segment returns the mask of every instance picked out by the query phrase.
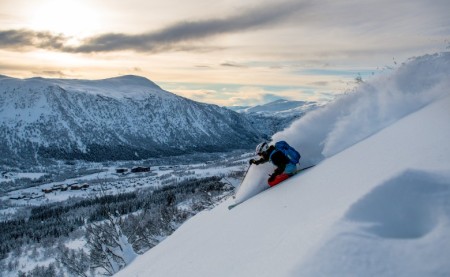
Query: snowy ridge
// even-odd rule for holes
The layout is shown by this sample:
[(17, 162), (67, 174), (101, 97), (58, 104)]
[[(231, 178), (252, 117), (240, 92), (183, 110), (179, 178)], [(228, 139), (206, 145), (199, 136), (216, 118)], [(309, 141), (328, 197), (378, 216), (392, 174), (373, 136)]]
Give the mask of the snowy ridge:
[[(448, 84), (450, 53), (415, 58), (386, 78), (363, 85), (357, 93), (340, 98), (337, 102), (314, 112), (296, 122), (289, 130), (275, 136), (296, 145), (308, 144), (301, 153), (304, 161), (322, 161), (317, 166), (288, 180), (281, 185), (257, 195), (230, 211), (226, 208), (233, 200), (231, 199), (211, 211), (199, 214), (180, 227), (173, 235), (139, 258), (115, 276), (360, 276), (450, 276), (450, 204), (448, 200), (450, 193), (450, 124), (450, 93)], [(312, 133), (308, 141), (307, 134), (298, 136), (300, 132)]]
[(161, 89), (154, 83), (147, 79), (136, 76), (125, 76), (101, 80), (73, 80), (34, 78), (24, 80), (6, 77), (0, 79), (0, 150), (3, 154), (0, 160), (0, 164), (14, 165), (39, 163), (46, 159), (80, 159), (100, 161), (105, 160), (116, 160), (139, 159), (164, 155), (177, 155), (193, 152), (221, 151), (252, 146), (263, 133), (253, 128), (246, 118), (230, 110), (213, 105), (204, 104), (180, 97)]
[(293, 101), (282, 99), (281, 99), (261, 105), (249, 107), (245, 106), (232, 106), (227, 108), (242, 114), (247, 117), (248, 120), (261, 129), (268, 130), (272, 134), (276, 133), (285, 129), (290, 126), (292, 122), (309, 112), (318, 108), (321, 104), (315, 102), (297, 101)]
[(272, 115), (282, 117), (291, 116), (305, 113), (308, 111), (313, 109), (317, 106), (317, 102), (295, 101), (291, 101), (283, 99), (280, 99), (275, 101), (267, 103), (263, 105), (259, 105), (250, 107), (227, 107), (240, 113), (251, 114), (268, 115)]
[(163, 90), (153, 82), (143, 77), (131, 75), (127, 75), (114, 78), (110, 78), (101, 80), (79, 80), (57, 79), (51, 79), (51, 81), (66, 90), (83, 93), (88, 93), (117, 99), (126, 98), (131, 98), (137, 100), (141, 100), (151, 96), (152, 95), (156, 95), (161, 97), (176, 98), (176, 96)]

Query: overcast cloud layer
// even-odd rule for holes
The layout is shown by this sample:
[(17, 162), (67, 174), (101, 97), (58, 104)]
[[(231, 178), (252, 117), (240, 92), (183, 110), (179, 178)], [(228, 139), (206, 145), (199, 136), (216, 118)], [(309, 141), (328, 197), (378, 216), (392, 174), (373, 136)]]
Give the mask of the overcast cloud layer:
[(450, 0), (347, 0), (343, 1), (327, 0), (249, 0), (244, 2), (237, 0), (225, 0), (217, 2), (202, 0), (179, 1), (131, 0), (125, 2), (102, 0), (83, 0), (66, 2), (51, 0), (2, 0), (0, 7), (0, 74), (16, 77), (31, 77), (35, 76), (95, 79), (131, 74), (144, 76), (183, 96), (200, 101), (222, 105), (262, 104), (269, 99), (286, 98), (294, 100), (308, 100), (329, 99), (352, 88), (357, 77), (364, 80), (398, 66), (410, 57), (449, 50), (450, 44)]
[[(179, 50), (194, 50), (200, 46), (193, 44), (182, 44), (186, 42), (194, 42), (222, 34), (231, 33), (239, 33), (257, 29), (272, 28), (282, 23), (289, 22), (293, 28), (300, 28), (304, 25), (313, 28), (322, 27), (323, 35), (330, 36), (330, 30), (339, 35), (342, 31), (351, 32), (359, 36), (364, 36), (368, 33), (378, 36), (383, 36), (392, 38), (397, 35), (398, 39), (411, 40), (411, 35), (422, 36), (426, 34), (432, 37), (437, 37), (443, 34), (450, 35), (450, 17), (446, 15), (450, 8), (450, 1), (444, 0), (426, 1), (422, 0), (378, 1), (335, 1), (324, 0), (315, 2), (305, 1), (294, 1), (267, 3), (252, 6), (228, 16), (219, 18), (208, 18), (208, 14), (202, 18), (193, 20), (181, 19), (171, 24), (152, 31), (138, 34), (109, 32), (82, 39), (79, 45), (71, 45), (68, 41), (74, 38), (44, 30), (20, 29), (0, 30), (0, 48), (21, 50), (33, 48), (37, 48), (75, 53), (107, 52), (125, 50), (132, 50), (142, 52), (155, 52)], [(294, 43), (299, 39), (308, 39), (300, 37), (292, 37)], [(388, 45), (400, 42), (386, 41)]]
[(105, 52), (123, 50), (131, 50), (148, 52), (173, 50), (178, 42), (182, 42), (203, 39), (220, 34), (232, 32), (242, 32), (251, 29), (260, 28), (269, 25), (273, 25), (283, 21), (307, 6), (304, 2), (286, 2), (284, 3), (270, 4), (265, 6), (249, 9), (235, 15), (224, 18), (193, 21), (182, 21), (154, 32), (134, 35), (130, 34), (108, 33), (85, 39), (79, 46), (72, 46), (68, 45), (69, 37), (59, 34), (53, 34), (49, 32), (43, 32), (26, 29), (0, 31), (0, 47), (20, 49), (26, 49), (30, 47), (78, 53)]

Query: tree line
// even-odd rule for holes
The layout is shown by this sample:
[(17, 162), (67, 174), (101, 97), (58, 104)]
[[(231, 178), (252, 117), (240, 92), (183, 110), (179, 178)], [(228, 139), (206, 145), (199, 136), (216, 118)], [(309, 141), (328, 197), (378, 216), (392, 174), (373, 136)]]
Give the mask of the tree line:
[[(45, 276), (54, 276), (49, 274), (53, 272), (59, 273), (64, 272), (74, 276), (93, 276), (98, 273), (108, 275), (112, 275), (126, 265), (130, 258), (122, 253), (130, 253), (141, 254), (158, 244), (160, 240), (168, 236), (184, 221), (199, 211), (212, 206), (220, 199), (230, 194), (234, 187), (220, 181), (221, 177), (211, 177), (202, 179), (190, 180), (158, 188), (149, 188), (138, 191), (113, 195), (102, 195), (79, 201), (72, 200), (67, 203), (55, 203), (31, 208), (28, 215), (24, 218), (0, 222), (0, 231), (2, 239), (0, 243), (0, 259), (6, 260), (13, 250), (17, 252), (22, 246), (38, 245), (44, 247), (57, 247), (56, 262), (47, 268), (40, 267), (33, 271), (37, 274), (30, 275), (20, 272), (24, 276)], [(74, 231), (82, 232), (89, 251), (68, 249), (64, 244), (57, 242), (70, 237)], [(6, 269), (7, 265), (4, 261), (0, 266)]]

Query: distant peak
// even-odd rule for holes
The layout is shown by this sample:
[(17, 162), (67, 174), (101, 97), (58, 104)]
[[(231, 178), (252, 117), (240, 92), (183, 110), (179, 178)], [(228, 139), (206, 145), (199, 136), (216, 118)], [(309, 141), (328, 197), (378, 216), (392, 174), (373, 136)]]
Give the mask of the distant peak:
[(113, 77), (108, 79), (113, 79), (130, 80), (137, 80), (146, 81), (150, 81), (149, 79), (141, 76), (135, 75), (120, 75), (122, 76)]
[(119, 76), (105, 79), (106, 80), (117, 80), (132, 81), (149, 82), (153, 82), (146, 78), (141, 76), (135, 75), (121, 75), (123, 76)]
[(159, 87), (157, 84), (147, 78), (141, 76), (135, 75), (125, 75), (121, 76), (105, 79), (105, 81), (118, 81), (124, 83), (138, 85), (145, 85), (147, 86), (149, 85), (160, 88)]
[(283, 99), (278, 99), (269, 103), (277, 103), (286, 102), (289, 100)]

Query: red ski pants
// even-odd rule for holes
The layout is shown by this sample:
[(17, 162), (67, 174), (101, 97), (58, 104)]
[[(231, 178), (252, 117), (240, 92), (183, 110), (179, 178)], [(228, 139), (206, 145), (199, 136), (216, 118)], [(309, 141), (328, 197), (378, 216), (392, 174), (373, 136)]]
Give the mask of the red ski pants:
[(283, 173), (281, 174), (276, 176), (272, 181), (268, 181), (269, 186), (272, 187), (287, 179), (293, 175), (285, 174), (287, 173)]

